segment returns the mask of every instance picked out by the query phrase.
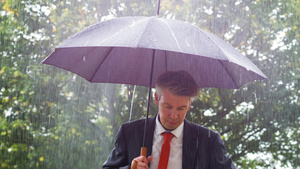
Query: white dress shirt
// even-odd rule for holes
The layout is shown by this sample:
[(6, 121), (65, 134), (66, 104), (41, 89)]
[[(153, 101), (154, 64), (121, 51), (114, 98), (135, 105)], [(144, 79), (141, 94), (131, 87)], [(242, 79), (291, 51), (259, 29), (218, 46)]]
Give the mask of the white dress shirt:
[[(174, 135), (174, 136), (171, 141), (171, 146), (169, 160), (168, 165), (168, 169), (181, 169), (182, 167), (182, 155), (183, 131), (183, 127), (184, 127), (183, 123), (174, 130), (170, 132)], [(164, 136), (160, 135), (166, 131), (161, 124), (158, 119), (158, 115), (157, 114), (156, 120), (156, 124), (153, 138), (152, 153), (153, 160), (150, 164), (150, 169), (157, 169), (159, 161), (161, 149), (162, 145), (164, 141)]]

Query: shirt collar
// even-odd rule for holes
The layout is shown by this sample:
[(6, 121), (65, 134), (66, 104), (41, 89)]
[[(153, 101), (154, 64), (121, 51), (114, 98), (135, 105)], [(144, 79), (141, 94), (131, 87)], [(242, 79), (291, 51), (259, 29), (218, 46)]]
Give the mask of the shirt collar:
[[(157, 115), (156, 118), (156, 123), (155, 134), (158, 135), (159, 135), (167, 131), (168, 130), (165, 130), (159, 121), (158, 118), (159, 115)], [(184, 121), (183, 123), (179, 125), (176, 129), (172, 130), (171, 133), (177, 138), (179, 138), (182, 134), (183, 133)]]

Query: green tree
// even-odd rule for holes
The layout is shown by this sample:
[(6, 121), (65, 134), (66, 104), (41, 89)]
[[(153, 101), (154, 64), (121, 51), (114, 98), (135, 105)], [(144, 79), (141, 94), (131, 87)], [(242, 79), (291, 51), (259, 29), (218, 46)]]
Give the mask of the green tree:
[[(147, 101), (147, 88), (138, 86), (102, 84), (90, 84), (83, 79), (69, 72), (40, 63), (58, 44), (75, 33), (97, 22), (111, 18), (132, 15), (141, 15), (152, 16), (157, 14), (157, 1), (123, 0), (91, 0), (87, 1), (75, 0), (18, 1), (12, 0), (2, 0), (0, 8), (0, 75), (0, 158), (1, 168), (100, 168), (112, 148), (115, 134), (121, 124), (131, 119), (137, 119), (145, 117)], [(220, 132), (225, 142), (226, 148), (239, 168), (274, 168), (279, 161), (282, 167), (299, 167), (299, 144), (300, 68), (299, 45), (300, 38), (299, 19), (299, 1), (291, 0), (284, 1), (274, 0), (236, 1), (232, 0), (212, 1), (184, 0), (180, 1), (170, 0), (161, 0), (160, 16), (189, 22), (217, 35), (230, 43), (254, 62), (269, 77), (267, 81), (249, 83), (238, 90), (218, 89), (203, 89), (198, 99), (194, 102), (190, 114), (186, 117), (192, 121)], [(157, 108), (152, 101), (150, 115), (156, 114)], [(255, 159), (250, 158), (249, 154), (260, 154)], [(269, 160), (262, 158), (262, 154), (272, 158)]]

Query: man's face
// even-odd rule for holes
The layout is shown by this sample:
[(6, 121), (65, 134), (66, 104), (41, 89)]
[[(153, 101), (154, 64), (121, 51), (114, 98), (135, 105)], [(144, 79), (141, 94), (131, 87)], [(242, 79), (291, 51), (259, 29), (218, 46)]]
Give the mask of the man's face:
[(158, 104), (159, 112), (158, 112), (160, 119), (160, 121), (164, 128), (169, 130), (173, 130), (177, 128), (184, 120), (187, 112), (190, 108), (191, 104), (190, 97), (184, 96), (180, 96), (172, 94), (169, 90), (170, 89), (164, 89), (159, 99), (159, 97), (157, 93), (155, 93), (155, 99), (157, 106)]

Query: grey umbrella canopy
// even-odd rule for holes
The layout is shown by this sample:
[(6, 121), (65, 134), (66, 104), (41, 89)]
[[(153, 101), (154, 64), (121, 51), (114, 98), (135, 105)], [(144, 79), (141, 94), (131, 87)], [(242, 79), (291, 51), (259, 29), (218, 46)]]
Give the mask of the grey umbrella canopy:
[[(157, 77), (167, 71), (177, 71), (182, 70), (186, 71), (193, 76), (199, 87), (204, 87), (227, 88), (238, 89), (244, 84), (251, 81), (266, 79), (267, 77), (248, 59), (231, 46), (221, 39), (214, 35), (185, 22), (162, 18), (156, 16), (152, 17), (122, 17), (98, 23), (78, 33), (61, 43), (42, 63), (52, 65), (72, 72), (84, 78), (88, 81), (94, 83), (114, 83), (138, 85), (149, 87), (147, 114), (146, 113), (145, 127), (147, 127), (147, 120), (149, 112), (149, 106), (151, 91)], [(143, 147), (145, 144), (146, 133), (144, 133)]]
[[(199, 87), (233, 88), (234, 89), (240, 88), (245, 83), (256, 80), (266, 79), (266, 76), (247, 58), (226, 42), (214, 35), (185, 22), (157, 17), (122, 17), (98, 23), (78, 33), (66, 40), (56, 48), (52, 54), (45, 59), (42, 63), (52, 65), (75, 73), (93, 83), (115, 83), (139, 85), (150, 87), (149, 79), (152, 71), (153, 75), (151, 79), (155, 79), (161, 74), (166, 71), (184, 70), (190, 73), (196, 81)], [(156, 80), (152, 80), (151, 87), (153, 87)]]

